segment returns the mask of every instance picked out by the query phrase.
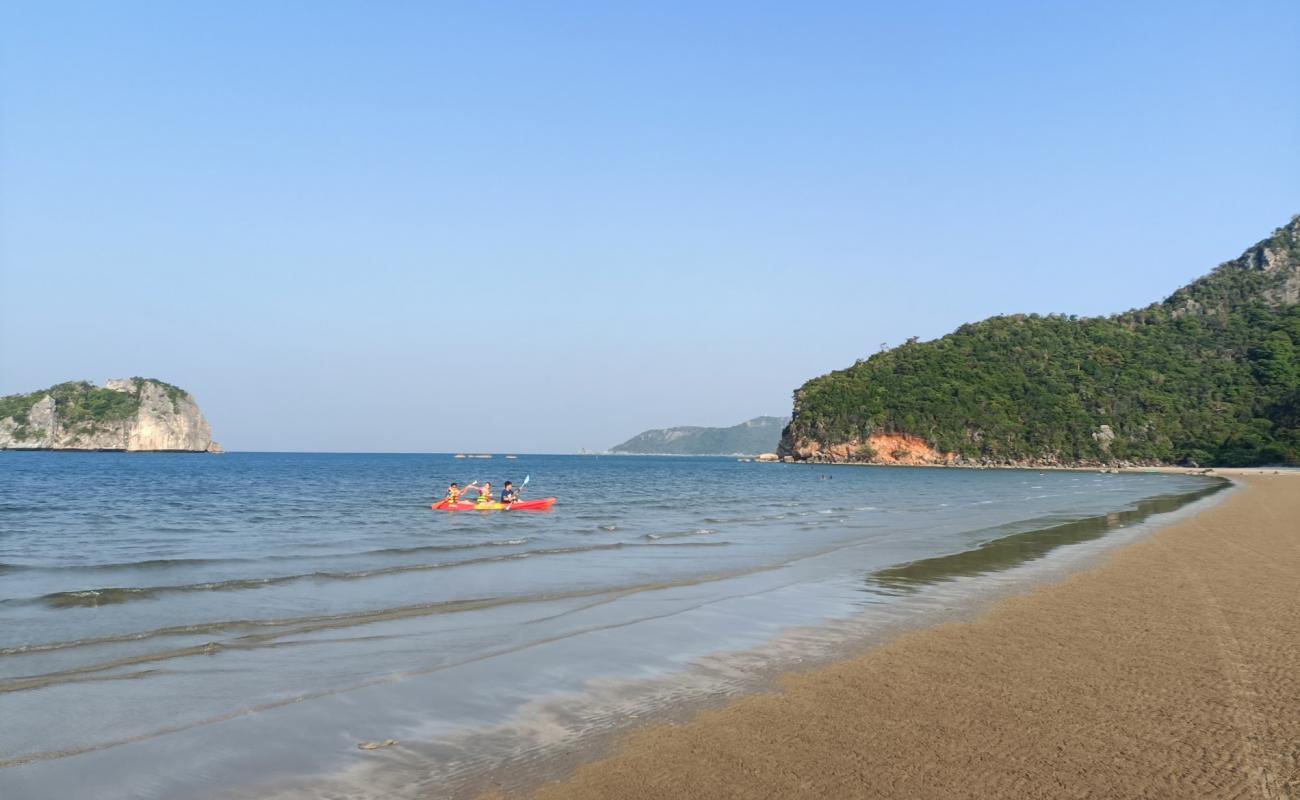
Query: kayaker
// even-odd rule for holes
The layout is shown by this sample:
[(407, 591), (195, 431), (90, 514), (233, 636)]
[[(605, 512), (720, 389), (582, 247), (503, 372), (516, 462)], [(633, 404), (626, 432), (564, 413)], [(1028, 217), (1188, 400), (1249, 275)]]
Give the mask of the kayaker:
[(471, 484), (471, 488), (475, 488), (479, 493), (475, 503), (478, 505), (483, 505), (492, 502), (492, 494), (490, 482), (485, 482), (482, 487)]
[(463, 495), (470, 491), (476, 491), (480, 492), (480, 500), (484, 495), (485, 490), (490, 497), (490, 489), (480, 488), (475, 481), (466, 486), (462, 491), (457, 482), (453, 482), (449, 485), (445, 501), (450, 505), (454, 505), (462, 501)]
[(501, 504), (509, 505), (518, 501), (519, 497), (517, 490), (515, 490), (511, 481), (507, 480), (504, 484), (500, 499)]

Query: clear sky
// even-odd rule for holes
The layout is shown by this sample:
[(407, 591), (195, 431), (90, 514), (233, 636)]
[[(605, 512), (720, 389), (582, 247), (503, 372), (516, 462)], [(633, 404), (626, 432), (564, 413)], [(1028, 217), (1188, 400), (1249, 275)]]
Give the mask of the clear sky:
[(1300, 4), (1272, 2), (551, 2), (9, 2), (0, 7), (0, 395), (70, 380), (153, 375), (192, 390), (228, 449), (567, 452), (608, 447), (648, 427), (725, 424), (789, 410), (791, 392), (804, 381), (914, 335), (931, 339), (965, 322), (1004, 312), (1110, 313), (1158, 300), (1300, 213)]

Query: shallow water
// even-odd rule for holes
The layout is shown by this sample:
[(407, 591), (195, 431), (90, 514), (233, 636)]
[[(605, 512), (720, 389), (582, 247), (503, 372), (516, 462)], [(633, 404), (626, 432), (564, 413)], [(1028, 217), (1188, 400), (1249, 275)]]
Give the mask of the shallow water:
[[(717, 655), (753, 650), (785, 631), (852, 615), (906, 614), (910, 595), (937, 581), (985, 576), (1099, 538), (1178, 506), (1218, 484), (1190, 476), (762, 465), (728, 459), (536, 456), (468, 462), (441, 455), (230, 454), (219, 457), (157, 454), (0, 453), (0, 797), (69, 797), (93, 778), (97, 797), (202, 797), (272, 793), (368, 797), (445, 789), (504, 760), (536, 757), (652, 706), (742, 687), (749, 664)], [(550, 513), (431, 512), (427, 505), (452, 480), (521, 478), (532, 475), (526, 496), (559, 496)], [(374, 762), (402, 780), (391, 787), (358, 777)], [(639, 695), (601, 690), (630, 680), (656, 687)], [(358, 751), (357, 742), (392, 739), (401, 745), (373, 753)], [(708, 661), (709, 680), (675, 679)]]

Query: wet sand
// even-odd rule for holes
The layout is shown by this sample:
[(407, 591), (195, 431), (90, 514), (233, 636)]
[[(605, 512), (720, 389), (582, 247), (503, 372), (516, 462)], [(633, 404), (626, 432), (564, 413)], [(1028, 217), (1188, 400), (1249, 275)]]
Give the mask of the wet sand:
[(540, 800), (728, 798), (1300, 797), (1300, 473), (1276, 475), (1238, 474), (1245, 488), (1195, 517), (1177, 523), (1117, 552), (1099, 567), (1023, 596), (1003, 600), (980, 618), (910, 633), (848, 660), (779, 680), (779, 691), (747, 697), (681, 725), (654, 726), (628, 735), (609, 758), (581, 766), (564, 782), (545, 785), (531, 796)]

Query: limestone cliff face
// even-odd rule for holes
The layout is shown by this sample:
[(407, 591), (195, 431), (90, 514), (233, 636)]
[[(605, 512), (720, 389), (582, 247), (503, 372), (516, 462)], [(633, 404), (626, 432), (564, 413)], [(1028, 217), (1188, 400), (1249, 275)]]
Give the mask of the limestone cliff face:
[(212, 440), (210, 426), (191, 395), (178, 388), (156, 380), (133, 378), (108, 380), (103, 388), (84, 382), (60, 384), (45, 391), (0, 398), (0, 449), (220, 452), (220, 448)]
[(169, 392), (157, 383), (144, 382), (140, 390), (140, 408), (134, 420), (126, 426), (126, 451), (206, 451), (212, 444), (211, 428), (192, 396), (185, 392), (180, 392), (178, 397), (169, 396)]

